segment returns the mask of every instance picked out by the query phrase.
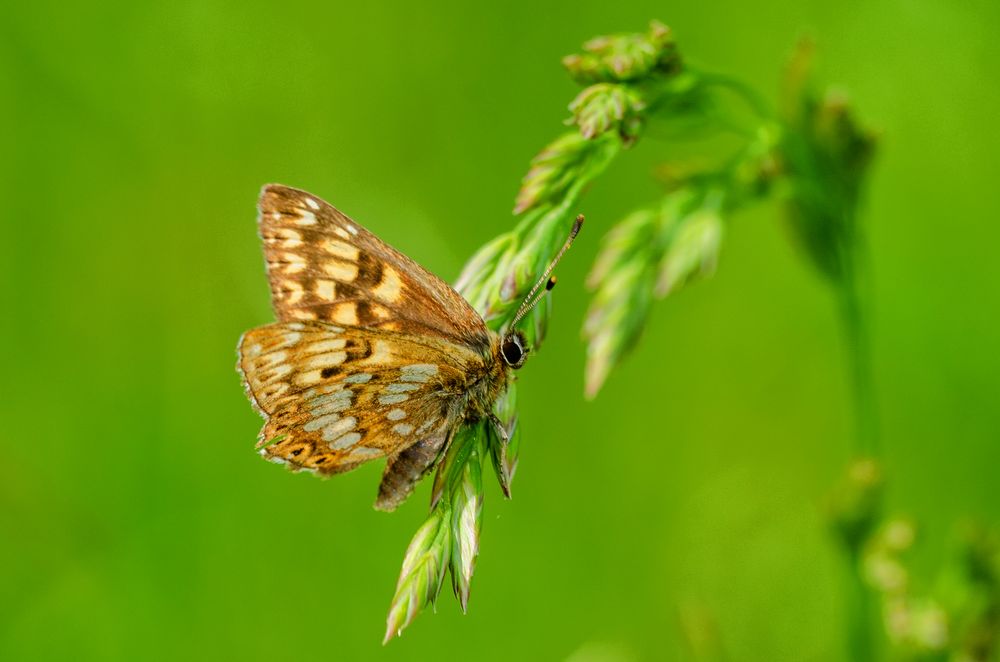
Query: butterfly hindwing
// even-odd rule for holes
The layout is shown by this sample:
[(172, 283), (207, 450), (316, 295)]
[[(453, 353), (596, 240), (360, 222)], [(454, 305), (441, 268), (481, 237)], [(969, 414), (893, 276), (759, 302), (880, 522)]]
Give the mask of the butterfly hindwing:
[(419, 442), (442, 435), (460, 420), (466, 405), (464, 398), (469, 384), (484, 373), (483, 357), (460, 345), (435, 337), (417, 337), (388, 330), (337, 326), (313, 322), (283, 322), (260, 327), (244, 334), (239, 347), (239, 366), (249, 396), (266, 419), (258, 442), (263, 456), (295, 467), (330, 474), (346, 471), (367, 460), (385, 456), (393, 457)]
[(279, 185), (268, 185), (263, 188), (259, 201), (259, 229), (263, 241), (273, 305), (279, 321), (318, 321), (339, 325), (391, 330), (412, 335), (430, 335), (467, 345), (481, 351), (489, 347), (490, 335), (477, 312), (446, 283), (385, 243), (334, 207), (307, 192)]

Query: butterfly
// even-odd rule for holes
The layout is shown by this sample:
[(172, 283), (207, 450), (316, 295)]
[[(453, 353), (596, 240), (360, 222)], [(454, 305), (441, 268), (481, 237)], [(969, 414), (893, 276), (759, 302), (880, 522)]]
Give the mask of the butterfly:
[(387, 458), (375, 507), (392, 511), (411, 493), (415, 484), (434, 466), (460, 425), (488, 419), (503, 439), (507, 435), (492, 409), (514, 371), (523, 366), (529, 349), (515, 325), (545, 293), (535, 295), (544, 283), (551, 290), (549, 275), (580, 229), (581, 215), (563, 247), (525, 299), (511, 323), (500, 334), (488, 328), (481, 316), (452, 287), (315, 195), (273, 183), (262, 188), (258, 205), (259, 232), (263, 243), (272, 304), (278, 322), (247, 331), (238, 342), (238, 370), (251, 403), (266, 420), (257, 441), (261, 456), (297, 471), (306, 471), (325, 476), (345, 472), (373, 459)]

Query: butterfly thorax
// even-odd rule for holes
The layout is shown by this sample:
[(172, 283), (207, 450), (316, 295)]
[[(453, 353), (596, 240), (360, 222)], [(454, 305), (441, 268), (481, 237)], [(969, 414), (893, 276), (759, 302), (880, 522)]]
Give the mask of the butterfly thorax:
[(466, 419), (477, 420), (489, 417), (497, 400), (506, 389), (510, 372), (508, 364), (504, 360), (502, 349), (503, 340), (500, 336), (494, 335), (488, 354), (484, 354), (481, 372), (471, 374), (467, 392)]

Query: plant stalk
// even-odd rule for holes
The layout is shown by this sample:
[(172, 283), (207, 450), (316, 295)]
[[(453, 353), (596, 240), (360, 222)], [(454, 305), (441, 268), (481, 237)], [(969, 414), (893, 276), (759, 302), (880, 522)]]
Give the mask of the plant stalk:
[(847, 624), (848, 630), (848, 645), (849, 659), (853, 662), (874, 662), (877, 658), (873, 626), (876, 606), (871, 592), (864, 579), (861, 569), (861, 555), (859, 549), (848, 554), (848, 582), (849, 590), (848, 607), (849, 619)]
[(878, 439), (878, 420), (874, 389), (868, 321), (866, 316), (865, 295), (866, 274), (865, 251), (863, 241), (856, 231), (852, 245), (842, 252), (845, 257), (844, 272), (838, 288), (850, 376), (852, 396), (854, 402), (856, 454), (862, 457), (880, 458), (880, 445)]
[[(850, 223), (850, 240), (841, 252), (844, 257), (843, 272), (838, 289), (853, 403), (855, 424), (855, 456), (880, 460), (880, 449), (871, 359), (869, 330), (865, 302), (866, 268), (866, 254), (864, 240), (854, 223)], [(873, 662), (877, 657), (874, 625), (877, 617), (874, 596), (863, 575), (863, 547), (856, 547), (847, 554), (849, 578), (849, 607), (848, 640), (850, 659), (859, 662)]]

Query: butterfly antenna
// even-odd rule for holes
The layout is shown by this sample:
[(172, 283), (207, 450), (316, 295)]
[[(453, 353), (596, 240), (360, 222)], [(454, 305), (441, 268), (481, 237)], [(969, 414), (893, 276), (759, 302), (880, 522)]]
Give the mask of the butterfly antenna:
[[(568, 236), (563, 246), (549, 264), (542, 275), (529, 292), (517, 312), (509, 328), (514, 329), (522, 318), (528, 313), (555, 284), (555, 278), (549, 278), (552, 272), (566, 252), (570, 247), (581, 229), (585, 217), (581, 213), (576, 218)], [(545, 290), (538, 294), (538, 290), (545, 284)]]

